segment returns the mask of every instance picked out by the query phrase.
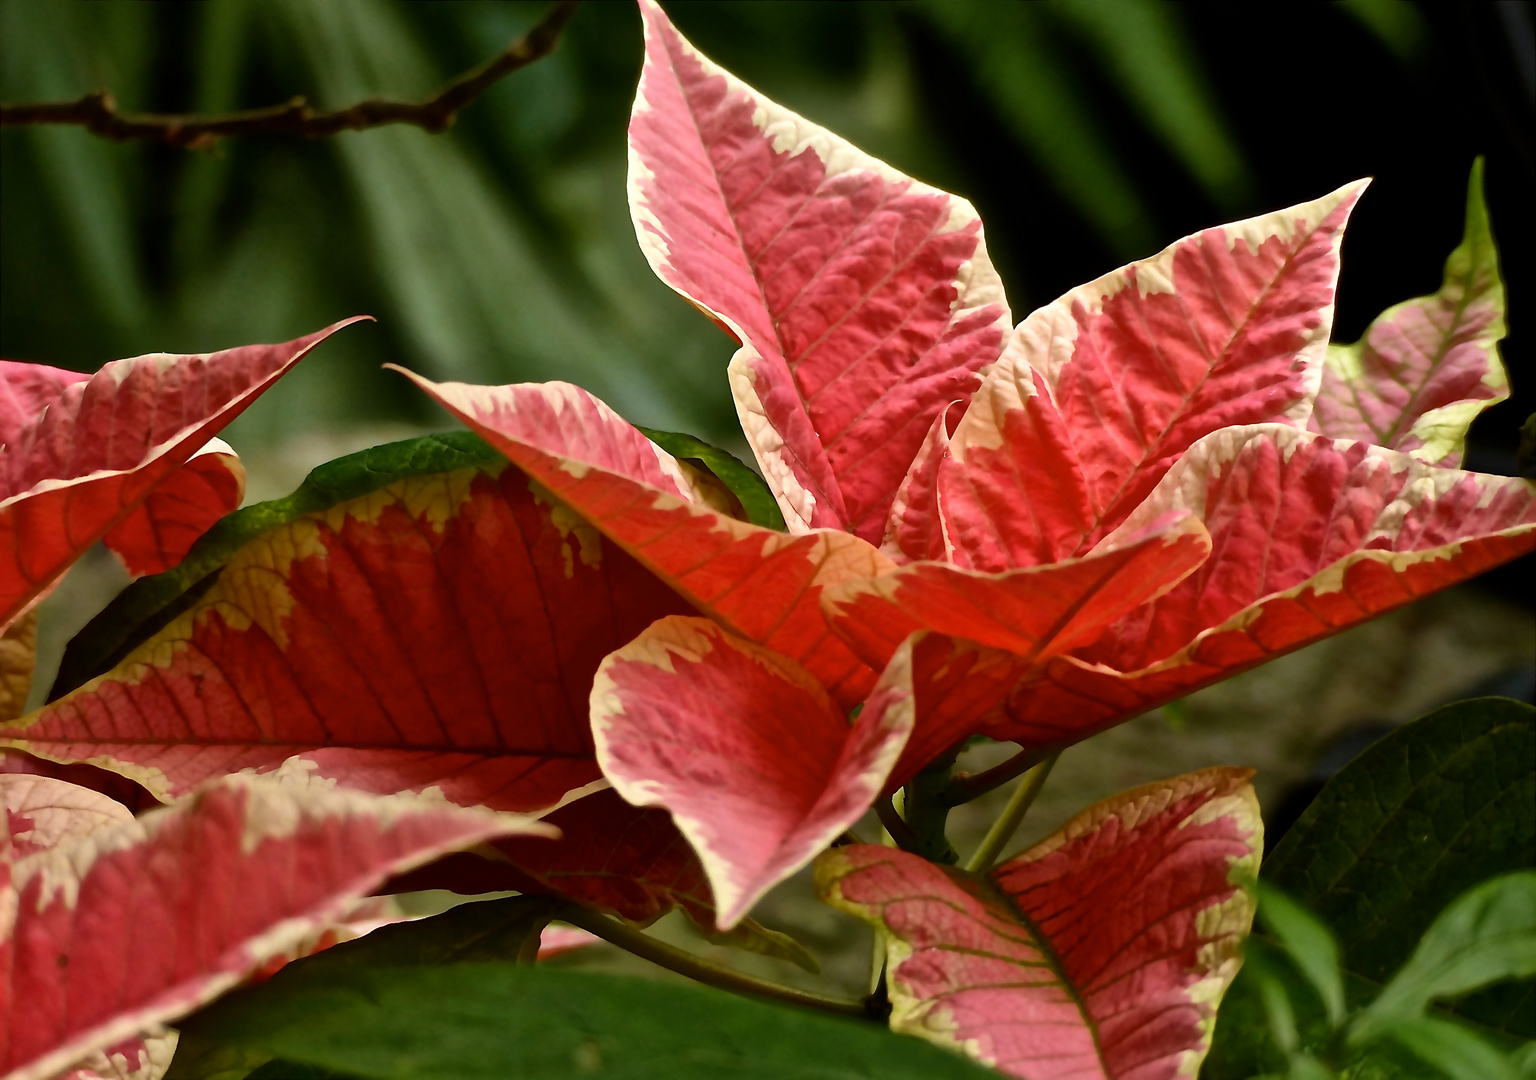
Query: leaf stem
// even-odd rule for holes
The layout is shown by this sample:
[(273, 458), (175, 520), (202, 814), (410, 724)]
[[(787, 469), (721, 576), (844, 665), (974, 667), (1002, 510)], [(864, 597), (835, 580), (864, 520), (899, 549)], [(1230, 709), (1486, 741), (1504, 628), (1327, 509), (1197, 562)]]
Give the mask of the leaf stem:
[(974, 873), (984, 873), (990, 870), (1004, 847), (1013, 835), (1044, 784), (1060, 755), (1058, 750), (1027, 770), (1002, 813), (995, 821), (964, 868)]
[(571, 902), (560, 902), (553, 917), (574, 925), (659, 966), (703, 983), (744, 996), (768, 999), (843, 1016), (868, 1019), (876, 1015), (869, 1002), (837, 999), (803, 991), (765, 980), (716, 964), (650, 936), (619, 921)]
[(974, 800), (999, 787), (1047, 759), (1052, 755), (1039, 749), (1025, 749), (996, 766), (973, 775), (959, 775), (952, 780), (948, 797), (951, 804), (957, 806)]

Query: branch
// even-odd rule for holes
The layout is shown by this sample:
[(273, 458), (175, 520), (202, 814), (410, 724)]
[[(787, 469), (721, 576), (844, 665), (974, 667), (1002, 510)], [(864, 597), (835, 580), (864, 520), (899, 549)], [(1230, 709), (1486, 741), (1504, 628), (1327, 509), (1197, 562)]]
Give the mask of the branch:
[(207, 148), (226, 137), (256, 134), (284, 134), (313, 138), (397, 123), (411, 124), (437, 134), (450, 126), (457, 114), (503, 77), (551, 53), (575, 9), (577, 0), (559, 0), (536, 26), (491, 61), (456, 78), (430, 99), (416, 103), (372, 98), (338, 110), (315, 111), (302, 95), (283, 104), (212, 117), (119, 112), (110, 92), (97, 90), (73, 101), (0, 105), (0, 126), (55, 124), (83, 126), (95, 134), (115, 141), (148, 140), (186, 148)]
[(716, 964), (652, 937), (621, 922), (574, 903), (561, 901), (556, 905), (555, 918), (579, 927), (621, 948), (667, 969), (691, 978), (699, 982), (745, 996), (769, 999), (844, 1016), (860, 1018), (879, 1018), (880, 1002), (852, 1001), (830, 998), (764, 980)]
[(1001, 815), (993, 824), (965, 867), (970, 872), (983, 874), (990, 870), (1005, 846), (1012, 837), (1043, 786), (1060, 755), (1058, 751), (1028, 770)]
[(1013, 779), (1051, 756), (1049, 752), (1038, 749), (1023, 749), (998, 765), (979, 773), (970, 775), (962, 774), (952, 778), (946, 797), (956, 806), (972, 801)]

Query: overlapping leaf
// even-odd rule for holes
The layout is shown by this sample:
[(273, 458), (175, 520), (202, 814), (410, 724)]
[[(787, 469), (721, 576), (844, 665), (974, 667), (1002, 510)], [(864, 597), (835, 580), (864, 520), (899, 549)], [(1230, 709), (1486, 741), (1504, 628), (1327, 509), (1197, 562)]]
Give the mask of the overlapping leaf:
[[(1204, 231), (1070, 292), (1021, 322), (955, 433), (936, 480), (949, 557), (961, 565), (993, 570), (1050, 562), (1084, 553), (1127, 518), (1193, 442), (1223, 427), (1272, 421), (1305, 427), (1318, 389), (1330, 329), (1343, 228), (1364, 184), (1352, 184), (1311, 203)], [(925, 557), (920, 547), (905, 551), (909, 558)]]
[(1381, 314), (1354, 345), (1330, 345), (1325, 373), (1309, 428), (1332, 438), (1359, 439), (1406, 452), (1427, 463), (1454, 468), (1460, 463), (1468, 426), (1480, 411), (1508, 397), (1508, 381), (1496, 345), (1505, 334), (1504, 291), (1483, 192), (1483, 159), (1477, 159), (1469, 182), (1464, 239), (1447, 260), (1442, 288), (1436, 294), (1405, 301)]
[[(658, 617), (686, 609), (672, 591), (467, 432), (379, 448), (323, 467), (292, 498), (246, 510), (221, 525), (176, 573), (132, 587), (103, 619), (98, 655), (132, 649), (113, 670), (3, 730), (11, 743), (50, 760), (93, 762), (134, 777), (162, 798), (179, 795), (210, 777), (244, 769), (271, 770), (297, 754), (315, 773), (376, 793), (437, 788), (453, 802), (520, 810), (544, 809), (599, 779), (587, 718), (587, 695), (599, 661)], [(114, 639), (107, 631), (135, 622), (152, 633), (141, 642)]]
[(1129, 533), (1176, 509), (1200, 516), (1211, 533), (1212, 557), (1167, 595), (1122, 619), (1097, 642), (1071, 656), (1052, 658), (1011, 696), (1011, 720), (995, 733), (1038, 745), (1081, 738), (1104, 726), (1460, 581), (1536, 547), (1536, 485), (1527, 480), (1432, 468), (1392, 450), (1320, 437), (1288, 426), (1260, 425), (1221, 430), (1195, 445), (1123, 528)]
[(911, 671), (901, 661), (888, 667), (852, 726), (808, 673), (792, 662), (723, 631), (705, 619), (673, 618), (657, 621), (638, 638), (603, 661), (592, 690), (593, 733), (604, 774), (631, 804), (665, 806), (702, 860), (718, 904), (718, 926), (730, 929), (772, 885), (801, 867), (865, 813), (881, 791), (913, 725)]
[(338, 790), (312, 780), (229, 777), (180, 804), (88, 833), (6, 864), (13, 892), (6, 907), (6, 938), (0, 945), (0, 990), (7, 998), (0, 1012), (0, 1066), (18, 1080), (40, 1080), (213, 998), (314, 928), (333, 920), (386, 877), (450, 850), (513, 833), (555, 834), (553, 829), (523, 818), (460, 808), (412, 796), (374, 796)]
[(878, 544), (891, 500), (935, 413), (976, 390), (980, 369), (998, 357), (1010, 320), (1003, 290), (987, 255), (979, 217), (966, 201), (921, 184), (764, 97), (709, 61), (678, 33), (657, 4), (643, 0), (646, 57), (630, 126), (629, 203), (641, 246), (660, 278), (730, 329), (743, 346), (730, 365), (731, 384), (745, 433), (793, 531), (820, 525), (845, 529)]
[(1263, 836), (1256, 802), (1244, 771), (1218, 768), (1126, 792), (1082, 812), (1059, 832), (981, 879), (887, 848), (864, 844), (828, 852), (817, 862), (817, 888), (825, 900), (874, 924), (886, 945), (892, 1027), (961, 1050), (1009, 1075), (1031, 1079), (1090, 1076), (1112, 1079), (1195, 1076), (1209, 1043), (1217, 1004), (1240, 964), (1239, 946), (1254, 916), (1252, 898), (1235, 882), (1256, 872)]
[[(197, 468), (209, 485), (204, 493), (192, 482), (145, 510), (152, 517), (140, 526), (125, 520), (191, 457), (283, 373), (346, 321), (283, 345), (243, 347), (205, 355), (177, 356), (157, 354), (112, 362), (84, 381), (71, 381), (61, 373), (21, 375), (4, 408), (5, 441), (0, 453), (0, 624), (8, 623), (26, 608), (90, 545), (108, 534), (126, 547), (127, 564), (151, 570), (167, 564), (184, 545), (186, 529), (210, 524), (229, 509), (230, 484), (210, 470), (221, 462), (207, 461)], [(220, 501), (199, 511), (187, 501), (210, 497)], [(8, 363), (1, 375), (11, 379), (20, 365)], [(168, 514), (163, 537), (157, 511)], [(41, 407), (24, 421), (19, 411)]]
[(877, 672), (858, 659), (829, 629), (818, 602), (823, 589), (839, 582), (881, 573), (893, 565), (869, 544), (847, 533), (829, 529), (793, 536), (737, 520), (708, 502), (709, 493), (680, 464), (589, 393), (564, 383), (479, 387), (455, 383), (437, 384), (411, 374), (412, 380), (556, 495), (566, 505), (709, 616), (734, 633), (802, 664), (844, 708), (852, 708), (874, 684)]

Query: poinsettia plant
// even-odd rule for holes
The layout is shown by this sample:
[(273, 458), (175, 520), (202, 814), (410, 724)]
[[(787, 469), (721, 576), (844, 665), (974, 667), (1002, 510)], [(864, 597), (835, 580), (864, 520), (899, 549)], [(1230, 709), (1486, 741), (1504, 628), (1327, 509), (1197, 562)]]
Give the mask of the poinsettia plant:
[[(216, 432), (339, 325), (286, 345), (116, 361), (89, 377), (21, 363), (0, 368), (0, 596), (5, 622), (6, 859), (0, 1065), (17, 1076), (160, 1075), (172, 1051), (166, 1025), (357, 920), (363, 896), (421, 888), (522, 893), (521, 913), (477, 959), (532, 959), (544, 924), (558, 918), (703, 981), (749, 994), (884, 1022), (1014, 1076), (1195, 1076), (1251, 926), (1263, 828), (1247, 769), (1214, 768), (1128, 791), (1084, 810), (1050, 838), (999, 865), (998, 858), (1061, 750), (1117, 723), (1530, 551), (1536, 544), (1536, 484), (1458, 470), (1468, 423), (1505, 394), (1502, 284), (1475, 168), (1465, 230), (1439, 293), (1390, 308), (1356, 345), (1330, 344), (1340, 242), (1364, 182), (1274, 213), (1206, 230), (1083, 286), (1015, 323), (970, 203), (916, 181), (757, 93), (701, 54), (644, 0), (645, 60), (630, 127), (629, 201), (639, 242), (656, 273), (739, 343), (726, 375), (760, 474), (690, 437), (639, 429), (573, 384), (467, 386), (404, 373), (470, 430), (376, 448), (318, 468), (291, 497), (238, 510), (242, 473)], [(717, 967), (645, 935), (641, 928), (677, 907), (717, 940), (813, 966), (803, 946), (749, 918), (766, 891), (812, 863), (819, 897), (876, 928), (878, 983), (865, 1001), (818, 996)], [(72, 561), (100, 539), (141, 575), (72, 642), (48, 702), (26, 715), (32, 611)], [(949, 810), (1022, 776), (1005, 812), (963, 863), (944, 829)], [(955, 771), (957, 752), (976, 736), (1017, 745), (1013, 759), (976, 776)], [(853, 833), (873, 808), (885, 842)]]

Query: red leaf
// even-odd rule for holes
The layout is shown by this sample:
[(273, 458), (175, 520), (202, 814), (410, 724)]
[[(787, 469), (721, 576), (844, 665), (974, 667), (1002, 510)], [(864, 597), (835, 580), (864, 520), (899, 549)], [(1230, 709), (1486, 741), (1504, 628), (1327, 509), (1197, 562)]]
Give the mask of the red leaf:
[(567, 383), (481, 387), (455, 383), (438, 384), (403, 371), (445, 407), (696, 607), (736, 634), (800, 663), (847, 709), (860, 702), (877, 676), (829, 630), (818, 599), (827, 586), (891, 569), (891, 562), (863, 540), (833, 529), (792, 536), (739, 521), (705, 504), (677, 462), (596, 398)]
[(0, 1009), (0, 1067), (18, 1080), (40, 1080), (90, 1055), (190, 1011), (213, 998), (320, 925), (336, 920), (386, 877), (452, 850), (513, 833), (553, 834), (545, 825), (510, 816), (461, 809), (409, 796), (377, 797), (310, 783), (232, 776), (182, 802), (19, 860), (12, 869), (12, 926), (0, 950), (0, 993), (11, 997)]
[(1161, 599), (1129, 615), (1092, 646), (1053, 660), (1013, 693), (1009, 720), (991, 733), (1034, 746), (1072, 740), (1474, 575), (1536, 547), (1536, 484), (1526, 480), (1432, 468), (1394, 451), (1361, 443), (1334, 441), (1284, 426), (1260, 425), (1221, 431), (1197, 443), (1123, 528), (1132, 531), (1147, 517), (1182, 510), (1198, 515), (1212, 533), (1211, 559)]
[(687, 609), (661, 582), (532, 485), (521, 471), (497, 464), (416, 476), (268, 528), (232, 552), (212, 587), (187, 610), (128, 656), (115, 670), (1, 731), (12, 745), (54, 760), (88, 761), (133, 777), (162, 798), (180, 795), (208, 778), (243, 769), (270, 770), (296, 754), (318, 773), (357, 788), (384, 793), (438, 787), (451, 801), (527, 811), (551, 807), (571, 791), (599, 780), (587, 714), (592, 676), (602, 658), (660, 616)]
[[(121, 522), (160, 484), (306, 353), (353, 318), (284, 345), (244, 347), (195, 356), (152, 355), (111, 362), (86, 381), (65, 385), (47, 407), (11, 432), (0, 454), (0, 626), (14, 618), (86, 549)], [(9, 425), (17, 409), (35, 404), (46, 396), (36, 375), (11, 395)], [(8, 364), (0, 374), (11, 377), (19, 365)]]
[(245, 492), (245, 470), (230, 446), (214, 438), (160, 484), (121, 521), (104, 535), (103, 542), (121, 558), (128, 571), (135, 576), (160, 573), (180, 563), (195, 542), (219, 519), (239, 508)]
[(718, 907), (717, 925), (728, 930), (767, 890), (800, 868), (867, 811), (881, 791), (912, 726), (911, 674), (905, 662), (888, 668), (852, 727), (810, 674), (776, 654), (729, 635), (707, 620), (674, 617), (658, 621), (632, 642), (605, 659), (592, 689), (592, 722), (600, 764), (619, 795), (636, 805), (664, 805), (703, 861)]
[(959, 1050), (1010, 1075), (1036, 1080), (1088, 1076), (1117, 1080), (1165, 1080), (1195, 1076), (1209, 1045), (1218, 1002), (1240, 965), (1239, 945), (1251, 925), (1254, 903), (1235, 883), (1256, 873), (1263, 839), (1258, 807), (1244, 770), (1214, 769), (1129, 791), (1090, 808), (1049, 839), (979, 879), (888, 848), (864, 845), (835, 849), (817, 860), (817, 889), (826, 901), (873, 924), (886, 944), (892, 1027)]
[(880, 542), (893, 496), (936, 412), (975, 391), (980, 369), (997, 358), (1010, 321), (1003, 290), (987, 255), (978, 216), (966, 201), (917, 182), (764, 97), (709, 61), (677, 32), (658, 5), (644, 0), (646, 57), (630, 127), (630, 205), (641, 246), (660, 278), (729, 328), (742, 345), (731, 365), (731, 384), (744, 429), (792, 530), (820, 526), (847, 529), (873, 543)]
[(1305, 427), (1317, 389), (1330, 328), (1342, 229), (1363, 185), (1354, 183), (1318, 201), (1185, 237), (1160, 253), (1074, 290), (1023, 321), (951, 440), (952, 459), (942, 466), (938, 489), (956, 562), (987, 569), (1035, 565), (1083, 554), (1122, 522), (1193, 442), (1224, 426), (1273, 421)]
[(1478, 413), (1508, 396), (1508, 380), (1496, 346), (1506, 332), (1504, 290), (1482, 190), (1482, 159), (1477, 160), (1470, 178), (1464, 240), (1448, 259), (1440, 292), (1397, 304), (1374, 320), (1359, 343), (1331, 346), (1310, 429), (1332, 438), (1359, 439), (1406, 452), (1428, 463), (1453, 468), (1460, 464), (1467, 428)]
[(1079, 559), (994, 574), (983, 573), (934, 562), (913, 563), (877, 578), (853, 580), (826, 590), (822, 600), (833, 628), (870, 664), (886, 661), (908, 634), (920, 629), (961, 637), (1038, 662), (1096, 639), (1106, 625), (1173, 586), (1206, 558), (1211, 546), (1205, 529), (1192, 514), (1166, 514), (1117, 546), (1107, 546)]

